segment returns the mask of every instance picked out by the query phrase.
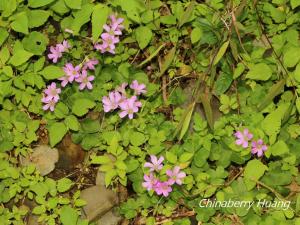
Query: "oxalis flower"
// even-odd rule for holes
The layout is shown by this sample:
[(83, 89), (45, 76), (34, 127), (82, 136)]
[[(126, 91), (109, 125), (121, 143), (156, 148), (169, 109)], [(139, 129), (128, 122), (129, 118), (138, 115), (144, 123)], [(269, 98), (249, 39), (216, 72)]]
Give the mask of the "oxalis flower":
[(58, 59), (62, 57), (62, 53), (59, 48), (60, 47), (55, 46), (51, 46), (50, 49), (50, 54), (49, 52), (48, 57), (51, 61), (52, 60), (53, 63), (57, 63)]
[(128, 85), (128, 83), (122, 83), (121, 85), (115, 88), (115, 90), (119, 92), (123, 95), (126, 95), (126, 88)]
[(133, 119), (133, 114), (137, 112), (138, 112), (139, 108), (140, 107), (142, 106), (141, 102), (137, 101), (137, 97), (136, 96), (132, 96), (131, 98), (124, 100), (120, 103), (119, 102), (119, 106), (122, 111), (122, 112), (119, 113), (120, 118), (123, 118), (128, 115), (129, 119)]
[(264, 152), (268, 149), (267, 145), (265, 145), (262, 139), (257, 140), (259, 141), (254, 141), (252, 142), (252, 146), (251, 153), (255, 155), (256, 153), (258, 157), (259, 157), (263, 156)]
[(172, 188), (168, 182), (159, 182), (161, 181), (157, 182), (155, 186), (154, 185), (154, 189), (157, 194), (158, 195), (162, 195), (166, 197), (168, 196), (171, 191), (172, 193)]
[(83, 68), (81, 69), (84, 70), (88, 69), (91, 70), (95, 70), (95, 65), (96, 65), (100, 62), (96, 59), (88, 59), (84, 64)]
[(78, 65), (74, 67), (72, 64), (73, 63), (67, 63), (64, 67), (63, 69), (65, 73), (65, 76), (62, 77), (57, 80), (62, 80), (61, 85), (63, 87), (65, 87), (68, 83), (72, 83), (74, 80), (80, 76), (80, 66)]
[(61, 89), (56, 87), (56, 83), (54, 82), (51, 83), (51, 84), (46, 87), (48, 88), (44, 90), (44, 94), (45, 94), (43, 103), (44, 102), (48, 102), (46, 101), (54, 100), (54, 102), (57, 102), (59, 99), (59, 94), (61, 93)]
[(46, 100), (43, 96), (42, 101), (42, 102), (46, 104), (43, 106), (43, 110), (45, 110), (45, 111), (49, 109), (51, 110), (49, 111), (54, 111), (56, 103), (58, 102), (53, 99), (49, 100)]
[(96, 78), (93, 76), (89, 76), (87, 75), (87, 71), (85, 70), (83, 70), (81, 74), (77, 79), (76, 77), (76, 82), (80, 83), (79, 88), (81, 90), (82, 90), (87, 87), (88, 89), (92, 89), (93, 87), (91, 81), (92, 81)]
[(117, 107), (118, 109), (119, 104), (122, 99), (122, 97), (120, 93), (118, 92), (110, 92), (108, 96), (109, 97), (105, 96), (102, 99), (102, 100), (104, 111), (105, 112), (107, 112), (115, 110)]
[(53, 63), (57, 63), (58, 59), (62, 57), (62, 53), (67, 51), (71, 46), (69, 44), (67, 40), (65, 40), (60, 44), (55, 45), (57, 46), (51, 46), (50, 49), (50, 54), (48, 54), (48, 58), (51, 60), (52, 60)]
[(161, 155), (159, 159), (156, 159), (158, 158), (154, 155), (150, 155), (151, 162), (147, 162), (143, 165), (145, 166), (143, 167), (150, 168), (151, 173), (153, 171), (160, 171), (163, 167), (162, 162), (164, 161), (164, 157), (162, 156)]
[(242, 145), (243, 148), (247, 148), (249, 145), (248, 141), (249, 142), (253, 137), (253, 134), (249, 132), (249, 131), (247, 128), (242, 131), (244, 132), (238, 131), (234, 134), (237, 139), (235, 143), (238, 145)]
[(111, 28), (112, 27), (116, 30), (122, 31), (120, 30), (124, 29), (124, 26), (121, 24), (124, 22), (124, 18), (116, 18), (116, 16), (114, 15), (110, 15), (111, 24)]
[(130, 86), (131, 89), (134, 90), (134, 94), (137, 95), (143, 94), (146, 93), (145, 87), (146, 88), (145, 84), (139, 84), (137, 80), (134, 80)]
[(183, 184), (182, 183), (183, 178), (187, 176), (186, 175), (185, 173), (180, 171), (180, 167), (178, 166), (176, 166), (172, 169), (174, 170), (167, 170), (166, 173), (169, 177), (168, 183), (171, 185), (174, 185), (172, 184), (177, 183), (179, 185)]
[(144, 177), (144, 181), (146, 181), (142, 183), (142, 186), (148, 190), (148, 191), (153, 190), (158, 181), (158, 179), (151, 173), (150, 172), (149, 176), (145, 174)]

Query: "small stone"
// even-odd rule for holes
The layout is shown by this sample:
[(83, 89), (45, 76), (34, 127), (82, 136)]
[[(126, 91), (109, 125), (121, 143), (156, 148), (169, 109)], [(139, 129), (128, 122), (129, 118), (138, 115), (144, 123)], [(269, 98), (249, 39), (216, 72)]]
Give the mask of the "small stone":
[(85, 200), (88, 203), (83, 207), (83, 211), (86, 219), (90, 221), (94, 221), (98, 219), (110, 210), (118, 203), (118, 199), (117, 194), (111, 190), (105, 188), (104, 186), (96, 185), (81, 191), (81, 199)]
[(116, 214), (113, 210), (111, 210), (104, 215), (98, 220), (97, 225), (118, 225), (119, 223), (122, 219), (123, 218)]
[(30, 164), (34, 164), (36, 168), (40, 173), (43, 177), (53, 171), (55, 167), (55, 163), (57, 162), (59, 157), (57, 148), (51, 148), (47, 145), (41, 145), (33, 149), (33, 153), (26, 157), (22, 157), (20, 161), (23, 166), (26, 166)]

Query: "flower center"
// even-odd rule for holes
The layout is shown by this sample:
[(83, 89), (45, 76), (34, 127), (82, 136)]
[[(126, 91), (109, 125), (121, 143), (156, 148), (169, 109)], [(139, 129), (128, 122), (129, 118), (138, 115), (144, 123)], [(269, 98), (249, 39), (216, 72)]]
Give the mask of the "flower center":
[(52, 89), (51, 92), (52, 97), (53, 96), (57, 95), (57, 93), (56, 89)]
[[(128, 114), (133, 114), (133, 110), (132, 109), (128, 109)], [(156, 165), (154, 167), (156, 170), (158, 166)]]

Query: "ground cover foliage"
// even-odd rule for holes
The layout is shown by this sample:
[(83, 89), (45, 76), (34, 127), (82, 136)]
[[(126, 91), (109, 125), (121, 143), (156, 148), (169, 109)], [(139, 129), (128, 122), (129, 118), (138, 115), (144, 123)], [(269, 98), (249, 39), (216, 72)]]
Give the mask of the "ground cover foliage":
[[(79, 145), (86, 151), (85, 168), (94, 167), (105, 173), (105, 183), (107, 187), (119, 190), (120, 185), (127, 187), (128, 196), (119, 206), (119, 212), (124, 217), (123, 224), (173, 224), (177, 225), (202, 224), (259, 224), (263, 225), (280, 224), (299, 224), (300, 196), (300, 182), (298, 168), (300, 160), (299, 124), (300, 102), (300, 64), (299, 43), (300, 0), (208, 0), (204, 1), (122, 0), (102, 1), (80, 0), (0, 0), (0, 178), (0, 220), (2, 224), (24, 224), (30, 213), (37, 215), (41, 223), (70, 225), (90, 223), (80, 217), (81, 207), (86, 203), (80, 199), (80, 191), (83, 185), (67, 177), (59, 178), (44, 176), (32, 165), (25, 166), (20, 163), (21, 157), (26, 157), (45, 135), (51, 147), (56, 147), (68, 133), (74, 143)], [(199, 202), (204, 199), (252, 201), (291, 201), (290, 208), (252, 206), (249, 210), (245, 207), (211, 208), (199, 208)], [(25, 199), (33, 200), (36, 204), (32, 212), (23, 204)]]

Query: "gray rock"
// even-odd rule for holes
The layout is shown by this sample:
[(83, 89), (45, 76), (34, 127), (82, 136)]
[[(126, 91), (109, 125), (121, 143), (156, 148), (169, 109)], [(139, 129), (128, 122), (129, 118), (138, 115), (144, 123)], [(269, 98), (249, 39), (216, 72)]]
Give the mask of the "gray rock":
[(115, 206), (118, 202), (118, 198), (117, 193), (116, 193), (111, 190), (105, 188), (104, 186), (97, 185), (89, 188), (85, 189), (81, 192), (81, 198), (87, 202), (87, 203), (83, 208), (84, 217), (90, 221), (94, 221), (98, 219), (105, 214)]
[(26, 166), (30, 164), (34, 164), (36, 168), (40, 173), (43, 177), (53, 171), (55, 167), (55, 163), (57, 162), (59, 157), (58, 154), (58, 150), (55, 148), (51, 148), (47, 145), (41, 145), (33, 149), (33, 153), (26, 157), (22, 157), (20, 161), (23, 166)]
[(105, 173), (98, 170), (98, 172), (96, 178), (96, 185), (105, 186)]
[(108, 212), (104, 215), (98, 220), (97, 225), (118, 225), (118, 224), (122, 219), (122, 217), (121, 217), (116, 213), (112, 210)]

